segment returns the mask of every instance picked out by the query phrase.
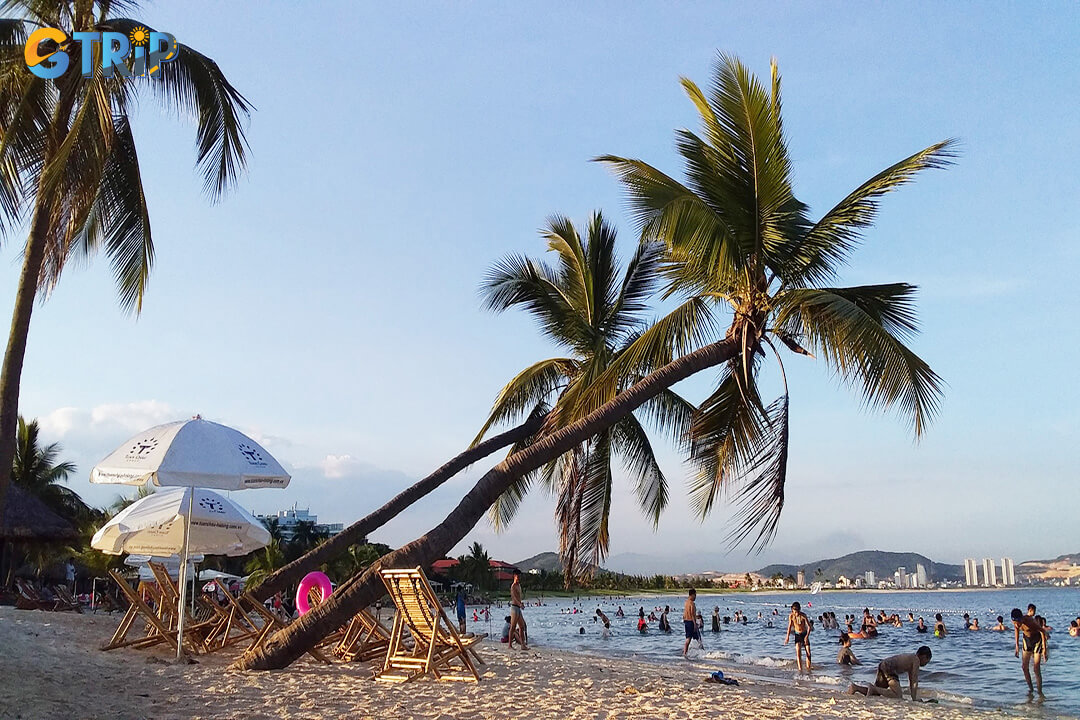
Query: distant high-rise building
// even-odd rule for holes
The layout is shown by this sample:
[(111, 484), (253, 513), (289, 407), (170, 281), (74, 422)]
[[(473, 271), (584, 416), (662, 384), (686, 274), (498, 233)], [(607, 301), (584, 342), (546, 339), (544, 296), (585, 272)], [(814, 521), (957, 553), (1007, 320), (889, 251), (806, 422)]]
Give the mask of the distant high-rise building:
[(803, 569), (798, 569), (796, 577), (796, 583), (798, 587), (805, 587), (805, 573)]
[(993, 558), (983, 558), (983, 572), (984, 584), (989, 587), (993, 587), (997, 585), (997, 580), (996, 567)]
[(971, 587), (979, 585), (978, 572), (978, 567), (975, 558), (967, 558), (964, 560), (965, 580), (965, 585)]
[(1006, 586), (1013, 586), (1016, 584), (1015, 580), (1014, 565), (1012, 558), (1006, 557), (1002, 557), (1001, 560), (1002, 584)]
[(898, 588), (907, 588), (909, 584), (908, 581), (908, 574), (905, 566), (900, 566), (897, 571), (898, 580), (896, 584)]
[(925, 566), (921, 563), (917, 565), (915, 579), (915, 587), (925, 588), (929, 582)]
[(868, 586), (872, 587), (876, 586), (876, 576), (875, 572), (871, 570), (872, 571), (866, 571), (864, 578), (867, 585)]

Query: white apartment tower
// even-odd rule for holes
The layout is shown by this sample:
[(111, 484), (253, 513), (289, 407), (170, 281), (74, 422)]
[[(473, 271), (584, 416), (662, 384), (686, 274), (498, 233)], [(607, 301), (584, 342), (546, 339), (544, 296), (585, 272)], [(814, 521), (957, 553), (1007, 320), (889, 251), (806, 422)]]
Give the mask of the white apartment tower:
[(864, 576), (867, 586), (872, 587), (876, 587), (876, 575), (874, 571), (866, 571)]
[(905, 566), (900, 566), (895, 573), (895, 584), (898, 589), (904, 589), (908, 587), (908, 575)]
[(978, 567), (975, 558), (965, 558), (964, 563), (965, 585), (970, 587), (979, 586), (978, 571)]
[(925, 566), (921, 563), (917, 565), (915, 577), (915, 587), (925, 588), (928, 584), (928, 578)]
[(997, 580), (996, 567), (993, 558), (983, 558), (983, 572), (984, 584), (989, 587), (993, 587), (997, 585)]
[(1002, 584), (1006, 586), (1015, 586), (1015, 581), (1014, 564), (1012, 558), (1006, 557), (1002, 557), (1001, 562)]

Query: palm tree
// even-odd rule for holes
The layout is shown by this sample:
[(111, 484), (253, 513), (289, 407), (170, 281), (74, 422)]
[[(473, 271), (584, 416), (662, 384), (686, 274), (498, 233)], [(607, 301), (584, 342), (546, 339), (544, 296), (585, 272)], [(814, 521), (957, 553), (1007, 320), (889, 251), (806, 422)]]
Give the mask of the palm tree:
[(476, 588), (481, 590), (488, 589), (491, 584), (491, 573), (490, 556), (479, 542), (473, 542), (469, 549), (469, 553), (459, 557), (459, 563), (456, 569), (459, 577), (472, 583)]
[(161, 64), (159, 72), (145, 80), (115, 72), (108, 78), (100, 71), (83, 79), (75, 61), (69, 71), (55, 80), (45, 80), (26, 71), (24, 47), (31, 29), (44, 26), (62, 29), (70, 39), (61, 48), (76, 58), (82, 54), (76, 32), (109, 31), (129, 34), (145, 25), (129, 18), (111, 17), (114, 10), (135, 7), (134, 0), (8, 0), (3, 7), (23, 16), (17, 19), (0, 19), (0, 232), (12, 231), (28, 220), (29, 228), (15, 300), (11, 329), (0, 375), (0, 509), (1, 513), (15, 450), (20, 382), (32, 309), (39, 290), (52, 291), (70, 257), (86, 257), (102, 249), (111, 259), (122, 309), (140, 312), (154, 252), (148, 211), (129, 114), (141, 82), (169, 107), (198, 119), (196, 162), (203, 175), (205, 192), (215, 201), (230, 187), (245, 164), (246, 145), (240, 119), (251, 111), (248, 102), (233, 88), (214, 61), (181, 43), (173, 60)]
[(109, 517), (114, 516), (134, 503), (155, 493), (157, 489), (152, 483), (146, 483), (136, 487), (134, 494), (129, 498), (122, 495), (116, 495), (114, 500), (108, 508), (107, 513)]
[[(536, 319), (542, 333), (570, 355), (542, 360), (522, 370), (500, 392), (477, 441), (495, 424), (552, 408), (541, 434), (564, 427), (588, 413), (584, 391), (638, 338), (645, 323), (646, 302), (656, 288), (663, 247), (655, 243), (641, 243), (620, 280), (615, 249), (616, 231), (597, 211), (591, 216), (584, 239), (569, 219), (553, 216), (542, 234), (557, 259), (556, 267), (518, 255), (504, 258), (489, 273), (481, 289), (487, 308), (497, 312), (521, 306)], [(568, 584), (587, 573), (587, 562), (597, 566), (608, 553), (613, 457), (618, 457), (632, 472), (639, 507), (655, 526), (667, 502), (668, 489), (647, 434), (639, 419), (632, 414), (517, 481), (496, 502), (490, 513), (496, 529), (505, 529), (537, 477), (558, 498), (556, 516), (560, 537), (560, 555)], [(680, 440), (688, 429), (692, 406), (668, 389), (641, 407), (653, 425)], [(633, 376), (611, 388), (610, 397), (632, 384)], [(528, 442), (515, 445), (512, 454)]]
[(35, 419), (28, 423), (19, 415), (15, 456), (10, 479), (42, 500), (56, 513), (77, 525), (96, 517), (95, 511), (86, 504), (76, 492), (62, 484), (76, 471), (76, 466), (69, 461), (57, 462), (61, 449), (60, 443), (52, 443), (44, 447), (40, 446), (39, 425)]
[(272, 573), (285, 563), (285, 555), (282, 549), (280, 540), (271, 539), (270, 543), (260, 550), (256, 551), (249, 556), (250, 558), (245, 565), (245, 569), (248, 574), (247, 587), (253, 588), (259, 585)]
[[(626, 185), (646, 238), (661, 239), (670, 250), (670, 292), (687, 295), (682, 305), (643, 334), (587, 390), (595, 408), (576, 421), (543, 436), (488, 471), (439, 525), (342, 585), (328, 601), (272, 637), (264, 647), (246, 652), (235, 664), (242, 669), (274, 669), (291, 663), (381, 594), (378, 568), (423, 565), (443, 556), (470, 531), (502, 493), (522, 477), (609, 428), (660, 393), (699, 371), (722, 365), (721, 380), (694, 420), (693, 457), (702, 469), (692, 488), (700, 511), (707, 514), (720, 490), (739, 490), (733, 539), (745, 538), (758, 527), (755, 544), (768, 543), (782, 508), (787, 456), (787, 395), (764, 408), (755, 388), (759, 361), (777, 340), (794, 351), (808, 354), (807, 344), (843, 377), (859, 384), (870, 406), (899, 408), (913, 420), (916, 436), (922, 435), (940, 397), (940, 380), (904, 343), (915, 331), (912, 287), (905, 284), (840, 289), (826, 286), (871, 224), (882, 196), (911, 180), (921, 170), (946, 166), (952, 155), (950, 142), (935, 144), (873, 176), (815, 222), (793, 194), (790, 162), (781, 121), (780, 79), (774, 63), (770, 87), (763, 86), (736, 59), (720, 57), (710, 97), (686, 79), (683, 84), (702, 117), (705, 139), (685, 130), (678, 134), (678, 147), (687, 164), (687, 186), (639, 161), (606, 156)], [(702, 302), (725, 301), (732, 309), (732, 322), (722, 338), (661, 364), (672, 351), (673, 326), (697, 327)], [(610, 390), (637, 368), (659, 367), (611, 399)]]

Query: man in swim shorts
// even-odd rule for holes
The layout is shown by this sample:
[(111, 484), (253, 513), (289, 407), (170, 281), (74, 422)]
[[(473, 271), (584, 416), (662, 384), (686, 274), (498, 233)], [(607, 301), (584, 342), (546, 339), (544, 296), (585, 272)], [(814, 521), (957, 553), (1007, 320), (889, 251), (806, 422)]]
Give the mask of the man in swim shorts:
[(684, 645), (683, 656), (686, 658), (691, 640), (700, 639), (697, 628), (696, 589), (690, 588), (688, 592), (688, 597), (684, 606), (684, 614), (683, 618), (684, 624), (685, 641)]
[(919, 669), (929, 663), (932, 657), (931, 648), (922, 645), (914, 654), (903, 654), (889, 657), (881, 661), (878, 666), (874, 685), (863, 686), (852, 683), (849, 687), (848, 694), (862, 694), (868, 696), (881, 696), (902, 699), (903, 695), (899, 680), (901, 674), (908, 673), (909, 687), (912, 702), (917, 700), (918, 679)]
[(800, 602), (794, 602), (791, 607), (784, 644), (788, 644), (790, 637), (794, 632), (797, 664), (799, 672), (803, 672), (802, 654), (805, 649), (806, 657), (807, 671), (812, 670), (811, 657), (811, 650), (808, 636), (812, 627), (807, 616), (801, 610)]
[(511, 597), (510, 606), (511, 627), (510, 627), (508, 647), (513, 647), (513, 641), (517, 636), (514, 632), (520, 629), (520, 641), (522, 650), (528, 650), (525, 629), (525, 624), (522, 612), (523, 608), (522, 592), (520, 582), (520, 571), (516, 569), (513, 572), (513, 578), (510, 590)]
[(1011, 613), (1014, 629), (1015, 655), (1021, 657), (1021, 633), (1023, 637), (1023, 648), (1022, 665), (1023, 673), (1029, 689), (1028, 696), (1032, 696), (1034, 692), (1029, 665), (1034, 657), (1034, 670), (1039, 696), (1044, 697), (1043, 693), (1041, 671), (1041, 663), (1048, 660), (1047, 638), (1045, 629), (1032, 615), (1024, 615), (1019, 608), (1014, 608)]

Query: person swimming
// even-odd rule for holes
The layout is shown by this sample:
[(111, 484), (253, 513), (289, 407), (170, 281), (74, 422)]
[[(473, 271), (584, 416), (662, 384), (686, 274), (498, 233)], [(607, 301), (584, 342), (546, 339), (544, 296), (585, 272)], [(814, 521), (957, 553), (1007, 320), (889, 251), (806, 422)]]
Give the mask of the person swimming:
[(936, 621), (933, 636), (940, 638), (947, 636), (947, 631), (943, 621), (942, 614), (938, 612), (935, 616)]
[(991, 628), (994, 631), (1003, 631), (1007, 630), (1003, 622), (1003, 616), (999, 615), (997, 618), (997, 624)]
[(841, 647), (837, 659), (838, 664), (851, 666), (856, 665), (861, 665), (861, 663), (854, 654), (851, 648), (851, 637), (846, 633), (841, 633), (839, 640)]
[(925, 623), (924, 619), (920, 615), (916, 629), (917, 633), (928, 633), (928, 628)]

